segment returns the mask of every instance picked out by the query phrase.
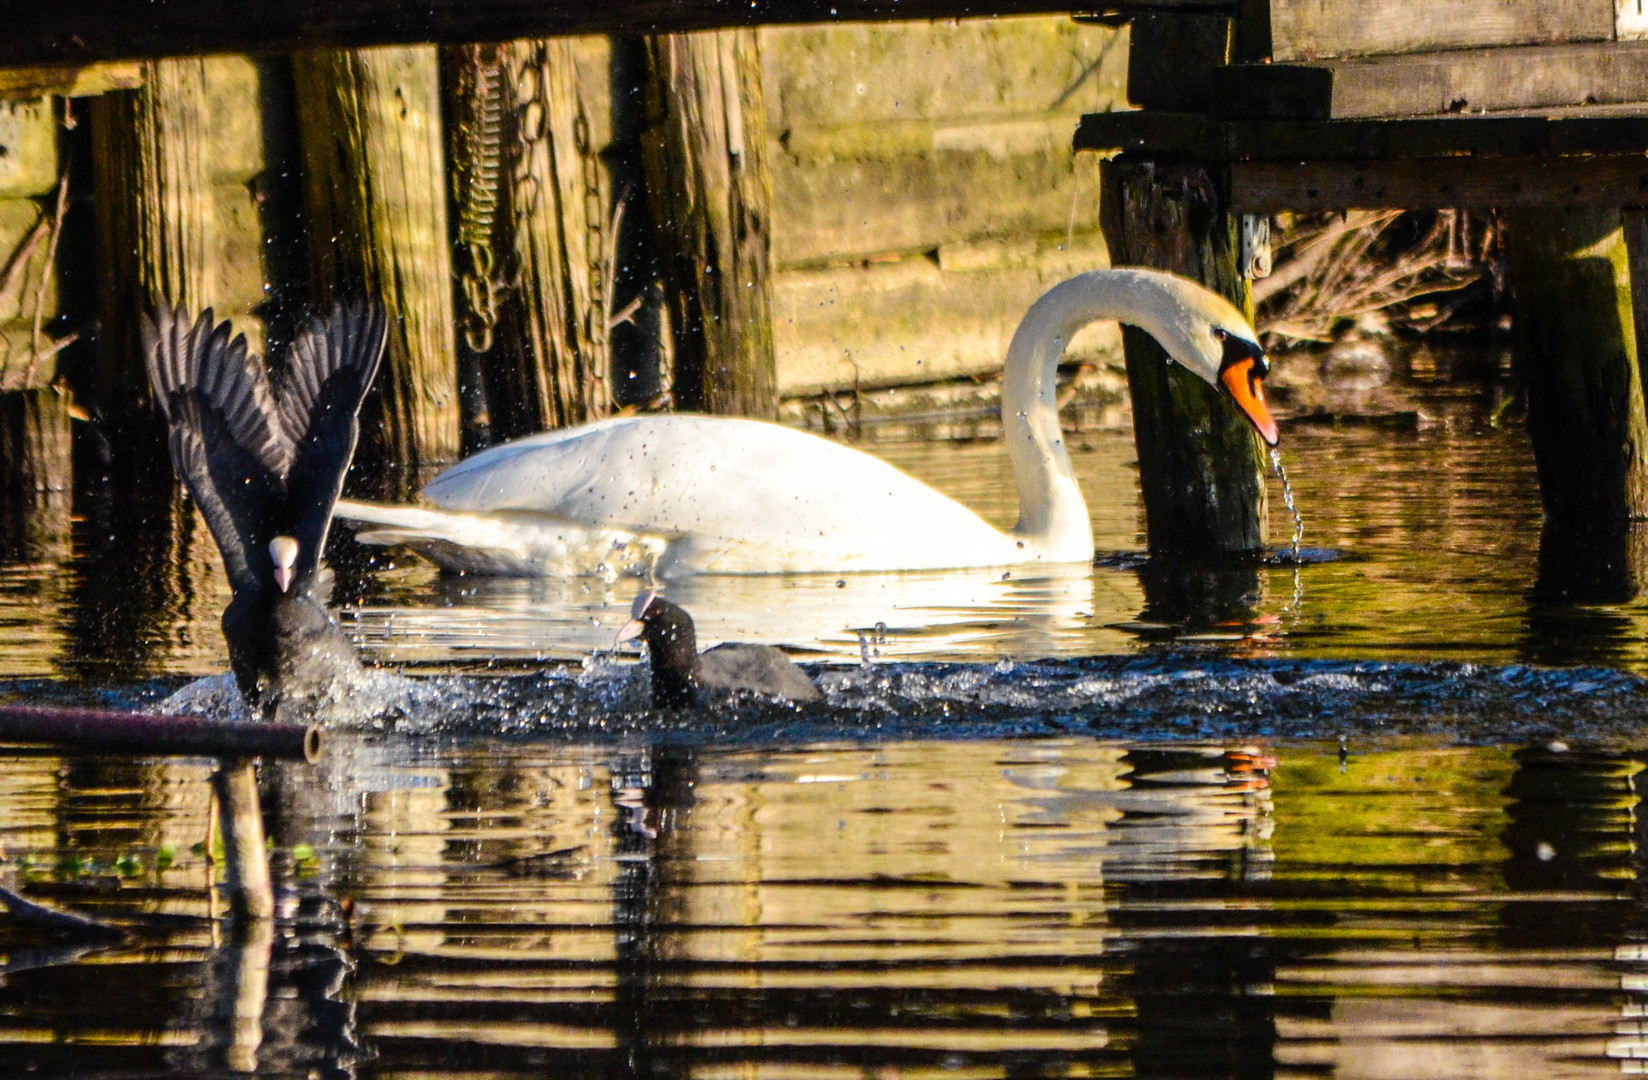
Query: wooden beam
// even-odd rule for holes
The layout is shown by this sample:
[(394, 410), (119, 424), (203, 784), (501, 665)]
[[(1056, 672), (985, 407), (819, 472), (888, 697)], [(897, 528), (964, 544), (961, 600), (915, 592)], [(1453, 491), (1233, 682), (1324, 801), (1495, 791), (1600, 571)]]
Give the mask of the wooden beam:
[(1244, 213), (1322, 210), (1439, 207), (1510, 208), (1550, 206), (1648, 207), (1648, 155), (1599, 157), (1449, 158), (1416, 161), (1332, 162), (1232, 162), (1229, 167), (1232, 209)]
[(1320, 120), (1606, 105), (1648, 100), (1648, 41), (1638, 41), (1454, 51), (1402, 56), (1324, 61), (1317, 65), (1255, 64), (1213, 70), (1209, 98), (1214, 115), (1235, 119), (1262, 118)]
[(1559, 42), (1612, 40), (1615, 27), (1615, 0), (1400, 0), (1360, 0), (1351, 4), (1336, 0), (1269, 0), (1272, 56), (1277, 61)]
[(80, 65), (55, 65), (21, 68), (0, 68), (0, 100), (30, 100), (47, 95), (70, 97), (89, 97), (115, 90), (134, 89), (142, 85), (142, 65), (135, 62), (116, 62), (103, 64)]
[(1555, 111), (1510, 115), (1309, 121), (1293, 120), (1214, 120), (1193, 114), (1139, 111), (1089, 114), (1082, 118), (1074, 142), (1076, 150), (1123, 151), (1215, 161), (1267, 160), (1330, 161), (1435, 159), (1450, 157), (1513, 157), (1641, 154), (1648, 145), (1648, 109), (1648, 105), (1600, 115)]
[[(303, 0), (251, 0), (231, 5), (209, 0), (41, 0), (35, 3), (7, 5), (5, 32), (0, 38), (0, 67), (220, 52), (282, 53), (311, 48), (426, 43), (457, 44), (579, 34), (642, 35), (775, 24), (942, 19), (1070, 12), (1070, 0), (608, 0), (602, 4), (575, 0)], [(1096, 6), (1120, 19), (1142, 10), (1230, 10), (1235, 0), (1125, 0)]]

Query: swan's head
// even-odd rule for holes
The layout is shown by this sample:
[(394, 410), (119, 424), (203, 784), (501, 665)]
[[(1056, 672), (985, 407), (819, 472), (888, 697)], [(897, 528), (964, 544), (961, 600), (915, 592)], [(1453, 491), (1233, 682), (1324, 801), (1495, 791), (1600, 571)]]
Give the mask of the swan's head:
[(1151, 304), (1155, 325), (1148, 325), (1145, 317), (1138, 324), (1159, 341), (1171, 357), (1228, 397), (1251, 423), (1268, 446), (1277, 444), (1280, 433), (1264, 399), (1261, 381), (1269, 372), (1268, 360), (1254, 330), (1240, 310), (1227, 299), (1198, 284), (1171, 274), (1151, 273), (1150, 280), (1161, 288), (1160, 302)]
[(295, 565), (299, 551), (299, 543), (295, 538), (285, 535), (275, 536), (270, 542), (268, 549), (274, 568), (273, 572), (275, 582), (282, 593), (289, 591), (295, 572)]

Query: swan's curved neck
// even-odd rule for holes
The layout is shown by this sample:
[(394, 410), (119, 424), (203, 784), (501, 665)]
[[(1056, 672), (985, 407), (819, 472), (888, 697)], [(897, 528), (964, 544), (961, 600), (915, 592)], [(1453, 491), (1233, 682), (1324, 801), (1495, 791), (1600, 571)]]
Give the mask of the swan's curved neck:
[(1090, 322), (1109, 318), (1157, 330), (1159, 301), (1147, 278), (1128, 270), (1100, 270), (1074, 277), (1051, 289), (1029, 309), (1013, 336), (1005, 364), (1002, 394), (1003, 428), (1020, 501), (1020, 519), (1013, 532), (1029, 554), (1052, 561), (1086, 561), (1093, 557), (1093, 538), (1087, 508), (1069, 460), (1058, 417), (1057, 365), (1072, 336)]

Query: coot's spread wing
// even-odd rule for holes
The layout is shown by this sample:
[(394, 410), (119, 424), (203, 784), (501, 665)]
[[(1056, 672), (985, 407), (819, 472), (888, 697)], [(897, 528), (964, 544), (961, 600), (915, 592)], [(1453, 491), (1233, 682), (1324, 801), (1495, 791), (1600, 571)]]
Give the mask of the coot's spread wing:
[(267, 549), (284, 496), (283, 476), (293, 451), (274, 413), (274, 404), (260, 364), (248, 352), (244, 336), (230, 337), (230, 324), (217, 324), (208, 308), (191, 327), (183, 310), (162, 310), (142, 321), (144, 353), (155, 398), (169, 426), (169, 444), (174, 466), (200, 508), (219, 547), (234, 591), (265, 587), (271, 567)]
[(299, 543), (298, 579), (306, 579), (318, 565), (335, 505), (359, 437), (358, 412), (376, 374), (386, 339), (387, 320), (383, 307), (365, 300), (335, 305), (330, 313), (307, 322), (287, 352), (287, 369), (278, 396), (280, 421), (296, 449), (287, 481), (289, 519), (284, 525)]

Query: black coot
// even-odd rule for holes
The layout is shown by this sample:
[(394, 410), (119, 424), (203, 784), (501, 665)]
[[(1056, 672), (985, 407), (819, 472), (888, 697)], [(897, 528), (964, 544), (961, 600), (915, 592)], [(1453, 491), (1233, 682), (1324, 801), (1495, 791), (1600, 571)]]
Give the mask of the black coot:
[(822, 699), (823, 695), (810, 678), (781, 651), (773, 646), (726, 642), (702, 653), (697, 652), (694, 625), (686, 610), (648, 590), (634, 601), (631, 621), (620, 630), (616, 644), (639, 637), (645, 641), (650, 653), (653, 703), (657, 708), (674, 708), (699, 704), (701, 692), (747, 692), (775, 699), (802, 702)]
[(342, 700), (364, 673), (355, 651), (324, 605), (321, 556), (334, 509), (359, 436), (358, 412), (383, 354), (387, 325), (382, 307), (362, 301), (340, 304), (305, 324), (287, 351), (285, 376), (273, 390), (259, 358), (249, 354), (246, 340), (207, 308), (192, 325), (182, 309), (159, 311), (143, 325), (144, 352), (156, 401), (168, 424), (173, 465), (201, 511), (222, 554), (234, 598), (221, 618), (236, 682), (255, 714), (265, 719), (304, 720), (322, 703)]

